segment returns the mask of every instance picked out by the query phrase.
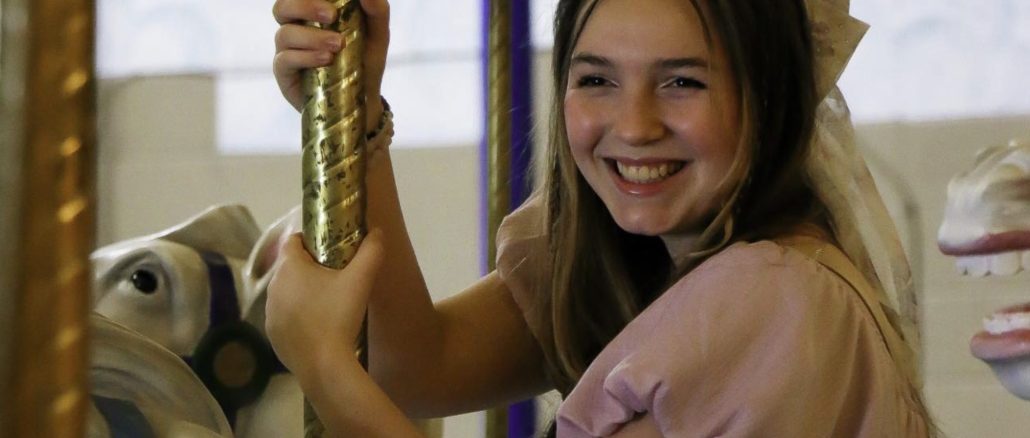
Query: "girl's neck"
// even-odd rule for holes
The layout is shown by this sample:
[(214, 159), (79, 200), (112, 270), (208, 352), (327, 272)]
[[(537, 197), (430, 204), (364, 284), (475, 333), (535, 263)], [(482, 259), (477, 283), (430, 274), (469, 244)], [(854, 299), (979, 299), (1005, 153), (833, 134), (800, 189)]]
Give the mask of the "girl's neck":
[[(660, 236), (676, 268), (681, 269), (680, 265), (686, 260), (686, 256), (695, 250), (695, 245), (701, 234), (691, 233), (686, 233), (682, 234), (668, 234)], [(825, 241), (834, 245), (838, 245), (828, 227), (812, 222), (807, 221), (795, 225), (778, 234), (777, 238), (806, 237), (814, 238)]]
[(696, 242), (701, 234), (668, 234), (660, 236), (677, 270), (681, 268), (680, 264), (685, 260), (687, 255), (693, 251)]

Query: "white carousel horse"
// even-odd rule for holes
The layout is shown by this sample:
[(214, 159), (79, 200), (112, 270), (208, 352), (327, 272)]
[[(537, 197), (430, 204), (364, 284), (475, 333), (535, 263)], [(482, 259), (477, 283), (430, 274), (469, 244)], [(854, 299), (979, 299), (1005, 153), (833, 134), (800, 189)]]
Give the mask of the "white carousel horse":
[[(303, 435), (303, 395), (294, 376), (284, 372), (267, 343), (264, 330), (266, 292), (282, 245), (291, 234), (301, 231), (301, 206), (295, 207), (258, 237), (258, 229), (248, 211), (242, 206), (222, 206), (212, 208), (166, 231), (104, 247), (93, 253), (95, 280), (95, 310), (144, 334), (188, 361), (223, 407), (237, 437), (286, 437)], [(442, 437), (442, 420), (434, 419), (416, 422), (427, 437)]]
[(248, 210), (241, 206), (222, 206), (211, 208), (181, 224), (159, 233), (106, 246), (94, 252), (91, 257), (94, 265), (94, 307), (95, 311), (155, 341), (188, 363), (222, 407), (237, 437), (270, 437), (299, 436), (303, 430), (303, 396), (294, 377), (286, 373), (274, 355), (264, 334), (264, 291), (278, 246), (279, 235), (262, 239), (274, 247), (255, 246), (260, 232)]
[[(1009, 276), (1030, 268), (1030, 142), (1014, 141), (1007, 145), (988, 148), (979, 152), (973, 169), (957, 175), (949, 182), (945, 216), (938, 235), (938, 244), (943, 253), (958, 257), (957, 262), (961, 274), (980, 277), (990, 275)], [(1030, 302), (1002, 309), (985, 319), (984, 330), (973, 337), (970, 347), (974, 356), (987, 363), (1007, 390), (1024, 400), (1030, 400)]]
[(179, 357), (144, 336), (94, 313), (90, 318), (91, 352), (89, 371), (91, 397), (88, 426), (86, 436), (90, 438), (127, 437), (141, 438), (204, 437), (232, 437), (232, 431), (219, 405), (196, 376)]

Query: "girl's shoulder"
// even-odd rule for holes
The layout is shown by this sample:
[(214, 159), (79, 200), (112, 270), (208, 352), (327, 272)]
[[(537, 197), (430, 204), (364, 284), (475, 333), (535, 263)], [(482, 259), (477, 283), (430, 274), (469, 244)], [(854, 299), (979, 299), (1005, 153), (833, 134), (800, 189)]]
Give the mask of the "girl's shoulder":
[(831, 243), (810, 237), (792, 237), (783, 239), (748, 242), (739, 242), (731, 245), (710, 257), (674, 284), (669, 291), (688, 288), (697, 283), (707, 283), (724, 284), (727, 288), (742, 282), (746, 284), (763, 283), (772, 286), (783, 282), (792, 286), (807, 284), (814, 278), (835, 279), (837, 276), (819, 261), (821, 253), (834, 249)]
[[(877, 326), (854, 287), (822, 262), (824, 253), (835, 250), (828, 242), (776, 240), (733, 244), (710, 258), (681, 279), (639, 315), (598, 355), (558, 414), (571, 430), (578, 428), (604, 436), (644, 411), (653, 415), (665, 436), (726, 434), (725, 425), (733, 423), (739, 428), (733, 436), (827, 436), (834, 435), (836, 415), (812, 416), (811, 411), (829, 406), (848, 407), (848, 415), (869, 419), (856, 428), (900, 428), (914, 417), (906, 407), (901, 375), (897, 373)], [(741, 411), (750, 413), (747, 421), (739, 420)], [(876, 436), (910, 436), (891, 432)]]
[(818, 264), (818, 260), (810, 254), (809, 248), (824, 248), (829, 249), (833, 245), (829, 242), (815, 237), (805, 236), (791, 236), (782, 238), (761, 240), (750, 242), (738, 242), (730, 245), (710, 257), (695, 269), (695, 271), (703, 270), (720, 269), (728, 265), (746, 266), (754, 268), (789, 269)]
[(860, 313), (865, 306), (861, 295), (851, 283), (821, 262), (822, 253), (836, 250), (830, 243), (806, 237), (786, 240), (768, 240), (735, 243), (709, 258), (671, 286), (641, 315), (646, 320), (681, 320), (684, 315), (695, 315), (701, 312), (708, 312), (730, 318), (739, 318), (744, 315), (763, 315), (750, 321), (755, 324), (768, 323), (789, 313), (791, 318), (810, 317), (814, 314), (839, 313)]

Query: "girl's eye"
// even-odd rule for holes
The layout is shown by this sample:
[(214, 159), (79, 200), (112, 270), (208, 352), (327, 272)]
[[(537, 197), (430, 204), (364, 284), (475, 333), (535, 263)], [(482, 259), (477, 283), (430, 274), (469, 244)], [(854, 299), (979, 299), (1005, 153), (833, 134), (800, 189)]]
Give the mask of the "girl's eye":
[(597, 87), (604, 86), (608, 84), (607, 80), (601, 77), (597, 76), (584, 76), (580, 78), (576, 82), (578, 87)]
[(677, 77), (668, 82), (668, 86), (675, 88), (683, 88), (702, 89), (706, 89), (707, 85), (702, 82), (695, 79), (682, 77)]

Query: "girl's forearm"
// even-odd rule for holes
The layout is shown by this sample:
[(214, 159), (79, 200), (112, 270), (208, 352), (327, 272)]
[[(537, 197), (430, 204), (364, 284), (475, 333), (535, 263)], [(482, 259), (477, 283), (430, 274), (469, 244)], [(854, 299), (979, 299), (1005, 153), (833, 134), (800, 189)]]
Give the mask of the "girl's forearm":
[(389, 150), (382, 150), (370, 161), (366, 178), (368, 189), (368, 226), (384, 231), (386, 256), (372, 292), (369, 304), (369, 329), (368, 348), (370, 359), (370, 374), (388, 390), (394, 399), (402, 401), (410, 399), (402, 394), (393, 394), (400, 388), (415, 394), (425, 394), (417, 387), (431, 377), (419, 374), (428, 367), (411, 365), (426, 364), (439, 355), (443, 338), (440, 319), (432, 301), (410, 240), (401, 209)]
[(351, 355), (341, 352), (336, 359), (326, 359), (308, 372), (298, 375), (304, 393), (328, 431), (328, 436), (345, 436), (405, 438), (422, 437), (414, 425), (372, 380)]

